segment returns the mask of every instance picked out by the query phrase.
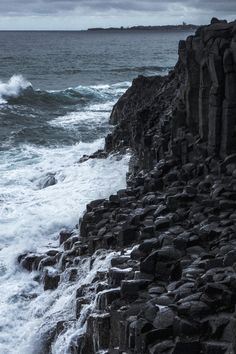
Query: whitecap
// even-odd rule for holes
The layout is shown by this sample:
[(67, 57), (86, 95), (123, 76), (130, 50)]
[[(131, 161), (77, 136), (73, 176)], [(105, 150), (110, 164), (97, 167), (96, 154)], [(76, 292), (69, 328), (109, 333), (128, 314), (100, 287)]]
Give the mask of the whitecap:
[(32, 86), (30, 82), (25, 79), (22, 75), (14, 75), (5, 83), (1, 81), (0, 82), (0, 104), (7, 103), (6, 98), (13, 97), (17, 97), (21, 91), (26, 89), (27, 88)]
[(72, 130), (77, 128), (78, 124), (88, 125), (88, 128), (94, 125), (98, 126), (108, 122), (110, 114), (112, 108), (116, 101), (109, 101), (104, 103), (92, 104), (85, 109), (87, 110), (80, 110), (73, 112), (71, 112), (63, 116), (58, 117), (49, 122), (51, 126), (64, 128)]

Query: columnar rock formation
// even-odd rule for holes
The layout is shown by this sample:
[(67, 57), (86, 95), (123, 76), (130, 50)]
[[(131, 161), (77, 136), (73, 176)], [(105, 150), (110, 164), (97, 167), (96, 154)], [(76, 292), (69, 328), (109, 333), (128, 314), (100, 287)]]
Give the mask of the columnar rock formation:
[(140, 157), (142, 161), (144, 151), (155, 150), (151, 161), (157, 162), (170, 147), (167, 143), (178, 141), (179, 137), (190, 133), (198, 143), (205, 143), (209, 155), (224, 157), (236, 150), (236, 123), (235, 119), (236, 109), (236, 22), (228, 23), (214, 19), (210, 26), (200, 27), (194, 36), (188, 37), (186, 41), (181, 41), (179, 45), (179, 60), (173, 72), (168, 77), (138, 78), (114, 108), (111, 119), (111, 123), (119, 123), (111, 137), (107, 137), (107, 150), (117, 148), (121, 145), (130, 146), (136, 151), (140, 150)]
[(198, 133), (203, 140), (208, 140), (208, 150), (210, 154), (220, 154), (222, 157), (235, 150), (236, 139), (235, 138), (235, 126), (236, 104), (235, 100), (236, 94), (236, 40), (236, 27), (234, 22), (230, 24), (213, 21), (213, 24), (209, 27), (200, 28), (197, 32), (195, 37), (190, 37), (186, 42), (187, 90), (187, 122), (191, 131)]
[[(166, 77), (140, 77), (134, 80), (132, 87), (124, 94), (113, 109), (111, 121), (115, 126), (113, 133), (106, 138), (106, 152), (121, 151), (129, 147), (134, 153), (127, 188), (118, 192), (107, 200), (100, 200), (90, 203), (79, 225), (78, 233), (61, 232), (60, 243), (63, 249), (59, 254), (44, 255), (24, 255), (18, 260), (26, 269), (46, 269), (49, 260), (56, 266), (60, 276), (66, 269), (72, 273), (71, 281), (76, 282), (76, 272), (86, 257), (91, 257), (91, 269), (100, 249), (115, 250), (109, 270), (96, 275), (92, 283), (78, 288), (74, 301), (75, 323), (82, 315), (87, 317), (86, 332), (71, 343), (71, 353), (86, 354), (102, 353), (155, 354), (236, 354), (236, 346), (236, 168), (236, 22), (230, 23), (213, 19), (211, 25), (199, 28), (194, 36), (180, 42), (178, 63), (173, 71)], [(45, 270), (44, 282), (45, 289), (57, 287), (61, 277), (50, 277)], [(93, 298), (94, 305), (91, 309), (92, 313), (83, 310)], [(52, 332), (54, 338), (59, 327)], [(51, 353), (49, 344), (46, 352)]]

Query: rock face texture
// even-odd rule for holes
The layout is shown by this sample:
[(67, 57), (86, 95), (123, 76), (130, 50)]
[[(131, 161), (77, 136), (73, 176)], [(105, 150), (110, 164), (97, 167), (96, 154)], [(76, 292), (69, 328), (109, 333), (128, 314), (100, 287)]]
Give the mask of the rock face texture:
[[(211, 156), (217, 156), (224, 157), (236, 150), (236, 130), (235, 126), (236, 100), (236, 23), (226, 23), (214, 19), (210, 26), (200, 27), (194, 35), (179, 43), (179, 60), (174, 70), (166, 77), (154, 77), (148, 78), (140, 77), (134, 81), (132, 86), (114, 107), (111, 118), (111, 122), (117, 125), (112, 135), (108, 136), (106, 142), (106, 150), (118, 149), (122, 146), (130, 146), (137, 152), (139, 162), (145, 167), (150, 168), (164, 156), (167, 151), (178, 157), (187, 158), (187, 144), (183, 140), (190, 139), (204, 147), (205, 153)], [(178, 151), (175, 150), (178, 144)]]
[[(174, 70), (166, 77), (140, 77), (134, 80), (132, 87), (124, 94), (113, 109), (111, 121), (115, 126), (113, 133), (106, 138), (106, 152), (119, 151), (130, 147), (134, 154), (126, 189), (119, 191), (107, 200), (100, 200), (90, 203), (78, 227), (78, 233), (61, 232), (60, 243), (63, 250), (60, 254), (50, 254), (45, 258), (41, 255), (24, 255), (19, 258), (20, 264), (28, 270), (44, 268), (44, 264), (61, 264), (55, 279), (46, 276), (45, 289), (58, 286), (60, 274), (66, 269), (71, 271), (71, 281), (76, 282), (76, 269), (85, 258), (91, 257), (91, 269), (100, 249), (106, 250), (111, 257), (111, 263), (107, 271), (97, 273), (91, 284), (78, 288), (75, 297), (75, 322), (83, 315), (87, 320), (85, 330), (71, 346), (71, 353), (84, 354), (104, 353), (151, 354), (236, 354), (236, 348), (236, 135), (236, 22), (230, 23), (213, 19), (211, 25), (199, 28), (195, 35), (179, 43), (179, 60)], [(82, 312), (92, 298), (94, 302), (90, 312)], [(94, 297), (86, 297), (90, 290), (94, 292)]]

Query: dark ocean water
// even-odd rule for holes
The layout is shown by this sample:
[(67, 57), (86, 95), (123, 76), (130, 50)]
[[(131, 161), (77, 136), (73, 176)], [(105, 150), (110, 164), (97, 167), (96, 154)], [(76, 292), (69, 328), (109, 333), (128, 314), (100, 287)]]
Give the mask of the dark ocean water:
[(0, 32), (0, 45), (1, 49), (0, 58), (1, 63), (0, 76), (2, 80), (7, 80), (15, 73), (20, 73), (36, 87), (45, 90), (60, 90), (81, 85), (86, 86), (102, 84), (112, 84), (124, 81), (129, 81), (139, 74), (150, 74), (165, 71), (175, 64), (177, 56), (177, 45), (179, 40), (184, 38), (189, 34), (184, 32), (175, 32), (171, 33), (159, 32), (135, 31), (137, 32)]
[[(54, 292), (43, 292), (42, 286), (35, 281), (35, 274), (22, 271), (16, 262), (17, 256), (27, 251), (44, 251), (58, 245), (57, 234), (62, 227), (73, 227), (78, 221), (88, 202), (94, 199), (107, 197), (119, 189), (124, 187), (129, 155), (117, 160), (114, 156), (103, 160), (92, 159), (82, 164), (77, 163), (82, 154), (90, 154), (103, 147), (104, 137), (111, 128), (108, 122), (112, 106), (131, 84), (132, 79), (139, 75), (163, 75), (176, 64), (178, 40), (185, 38), (189, 33), (131, 32), (0, 32), (0, 284), (0, 354), (39, 354), (41, 336), (57, 321), (73, 317), (72, 310), (73, 294), (77, 285), (62, 283)], [(75, 329), (71, 328), (54, 344), (52, 354), (69, 354), (70, 342), (75, 334)], [(43, 189), (49, 176), (54, 176), (56, 184)], [(98, 263), (98, 269), (102, 269), (109, 264)], [(87, 281), (91, 281), (91, 276), (87, 275)]]
[[(25, 142), (43, 145), (71, 144), (80, 140), (85, 141), (101, 137), (107, 130), (107, 120), (95, 127), (90, 126), (89, 133), (83, 122), (75, 123), (77, 130), (72, 132), (59, 124), (50, 125), (52, 121), (58, 117), (67, 115), (74, 111), (83, 116), (91, 104), (103, 104), (109, 102), (113, 103), (128, 86), (130, 81), (138, 75), (146, 75), (163, 74), (173, 67), (177, 58), (177, 46), (179, 39), (183, 38), (188, 34), (176, 32), (171, 33), (145, 32), (124, 32), (0, 32), (0, 101), (9, 103), (0, 106), (0, 148)], [(106, 109), (106, 104), (91, 111), (95, 114)], [(17, 76), (12, 78), (13, 75), (22, 75), (22, 77)]]

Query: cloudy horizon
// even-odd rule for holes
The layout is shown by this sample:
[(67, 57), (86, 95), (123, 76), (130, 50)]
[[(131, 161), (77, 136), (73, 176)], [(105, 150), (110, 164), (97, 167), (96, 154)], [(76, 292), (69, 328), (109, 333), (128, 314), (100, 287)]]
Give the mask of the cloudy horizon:
[(226, 19), (231, 21), (236, 19), (236, 0), (230, 0), (225, 1), (217, 0), (213, 1), (209, 0), (167, 0), (164, 2), (160, 0), (131, 0), (128, 2), (125, 0), (1, 0), (0, 7), (0, 30), (54, 30), (58, 29), (65, 30), (81, 30), (93, 27), (108, 27), (112, 26), (116, 27), (125, 26), (123, 27), (138, 25), (155, 25), (178, 24), (183, 22), (197, 24), (207, 24), (213, 16)]

